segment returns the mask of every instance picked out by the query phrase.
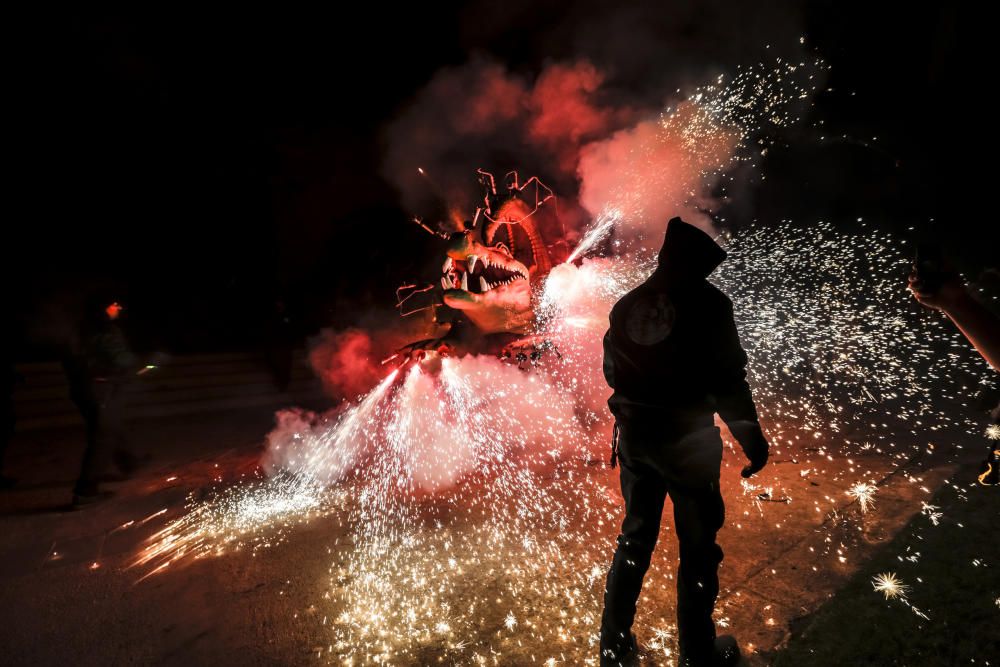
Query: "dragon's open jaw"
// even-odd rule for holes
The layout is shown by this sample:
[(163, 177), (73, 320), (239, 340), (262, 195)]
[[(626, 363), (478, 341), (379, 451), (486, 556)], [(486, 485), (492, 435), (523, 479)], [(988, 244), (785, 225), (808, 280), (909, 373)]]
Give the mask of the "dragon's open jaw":
[[(530, 324), (531, 316), (529, 270), (525, 265), (499, 250), (475, 243), (473, 248), (451, 248), (442, 267), (441, 283), (444, 290), (444, 303), (450, 307), (460, 310), (484, 333), (492, 333), (504, 331), (523, 331)], [(478, 252), (469, 253), (466, 249), (473, 249)]]
[(442, 268), (441, 286), (446, 290), (460, 289), (474, 293), (482, 294), (495, 289), (501, 289), (520, 280), (529, 281), (528, 269), (515, 260), (494, 257), (492, 252), (481, 257), (471, 253), (464, 259), (454, 259), (448, 255)]

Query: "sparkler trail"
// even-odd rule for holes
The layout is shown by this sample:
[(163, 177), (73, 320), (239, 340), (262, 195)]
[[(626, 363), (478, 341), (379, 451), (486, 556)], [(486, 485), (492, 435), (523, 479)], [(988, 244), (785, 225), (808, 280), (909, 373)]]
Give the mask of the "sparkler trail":
[(150, 537), (146, 546), (131, 563), (130, 567), (148, 567), (147, 577), (185, 560), (221, 555), (230, 551), (238, 551), (246, 547), (253, 551), (280, 541), (283, 529), (305, 523), (330, 509), (334, 494), (317, 485), (307, 482), (304, 478), (285, 473), (266, 480), (257, 480), (248, 484), (224, 489), (206, 501), (189, 498), (187, 512)]
[(621, 221), (622, 215), (620, 211), (612, 207), (601, 212), (596, 218), (577, 246), (567, 259), (567, 263), (571, 263), (586, 253), (610, 235), (616, 224)]
[(185, 560), (219, 555), (248, 545), (254, 550), (279, 542), (282, 529), (306, 522), (343, 504), (343, 492), (330, 491), (328, 486), (345, 475), (358, 456), (359, 432), (372, 418), (374, 410), (396, 377), (395, 370), (356, 405), (350, 406), (331, 422), (331, 427), (314, 434), (305, 429), (296, 430), (292, 442), (274, 442), (262, 466), (273, 473), (270, 478), (223, 489), (204, 499), (189, 497), (186, 512), (149, 538), (146, 545), (131, 563), (131, 567), (149, 567), (148, 576)]

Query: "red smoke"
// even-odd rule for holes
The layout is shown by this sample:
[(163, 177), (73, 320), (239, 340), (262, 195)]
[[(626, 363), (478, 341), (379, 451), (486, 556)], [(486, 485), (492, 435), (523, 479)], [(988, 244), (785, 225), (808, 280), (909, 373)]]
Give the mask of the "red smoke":
[(475, 87), (462, 90), (463, 81), (442, 77), (435, 81), (438, 89), (431, 92), (451, 96), (454, 102), (454, 112), (451, 119), (456, 130), (463, 134), (475, 134), (502, 123), (518, 118), (521, 113), (526, 93), (523, 82), (510, 78), (502, 67), (493, 64), (483, 70)]
[[(666, 220), (676, 215), (707, 230), (712, 231), (712, 220), (703, 211), (716, 208), (709, 194), (719, 170), (728, 163), (737, 145), (738, 137), (730, 129), (716, 125), (692, 102), (683, 102), (668, 116), (644, 120), (605, 139), (584, 146), (579, 155), (580, 203), (594, 216), (607, 207), (617, 208), (623, 217), (617, 232), (630, 236), (641, 236), (643, 231), (661, 230)], [(655, 245), (660, 239), (657, 232), (650, 240)]]
[[(516, 169), (541, 176), (561, 197), (560, 211), (571, 243), (587, 223), (609, 206), (621, 210), (624, 226), (616, 233), (631, 238), (658, 237), (667, 218), (678, 215), (709, 230), (712, 223), (704, 211), (716, 208), (709, 195), (714, 182), (713, 172), (730, 160), (736, 141), (726, 128), (713, 126), (694, 102), (681, 102), (669, 116), (662, 116), (660, 107), (641, 109), (615, 98), (603, 72), (587, 60), (549, 64), (532, 82), (496, 63), (476, 60), (464, 66), (440, 70), (387, 132), (386, 174), (401, 190), (404, 204), (416, 215), (426, 215), (430, 201), (437, 199), (447, 212), (457, 205), (468, 219), (480, 194), (472, 178), (477, 166), (498, 171)], [(417, 167), (424, 167), (426, 175), (418, 177)], [(639, 232), (657, 230), (649, 236)]]
[(384, 336), (380, 336), (381, 340), (375, 341), (372, 335), (360, 329), (349, 329), (341, 332), (324, 331), (320, 341), (310, 351), (310, 361), (314, 370), (321, 379), (328, 393), (336, 399), (346, 398), (351, 399), (364, 393), (377, 384), (387, 372), (380, 361), (392, 353), (391, 348)]
[[(474, 179), (477, 167), (500, 173), (513, 169), (538, 176), (555, 185), (561, 197), (573, 198), (580, 147), (590, 141), (601, 139), (622, 126), (632, 114), (630, 110), (602, 103), (603, 74), (587, 61), (549, 65), (533, 82), (496, 63), (475, 60), (462, 67), (440, 70), (406, 110), (386, 131), (385, 175), (401, 190), (404, 205), (421, 218), (428, 215), (429, 200), (438, 199), (446, 210), (458, 204), (468, 219), (481, 195)], [(416, 170), (423, 167), (425, 176)]]
[(596, 94), (604, 80), (603, 75), (589, 62), (579, 62), (572, 65), (555, 64), (543, 71), (530, 94), (528, 105), (531, 115), (528, 121), (528, 133), (531, 140), (557, 154), (560, 168), (564, 173), (573, 173), (576, 167), (580, 147), (583, 141), (606, 136), (617, 119), (625, 115), (625, 111), (599, 107), (596, 102)]

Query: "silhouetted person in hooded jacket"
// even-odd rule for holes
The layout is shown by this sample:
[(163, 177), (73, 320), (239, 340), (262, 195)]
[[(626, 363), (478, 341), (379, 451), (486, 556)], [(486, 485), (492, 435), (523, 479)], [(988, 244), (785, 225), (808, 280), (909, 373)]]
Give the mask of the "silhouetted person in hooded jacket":
[(707, 234), (675, 217), (669, 222), (657, 269), (645, 282), (620, 299), (610, 314), (610, 328), (604, 339), (604, 373), (614, 392), (608, 403), (616, 421), (611, 465), (619, 464), (626, 514), (607, 581), (600, 644), (602, 666), (637, 664), (635, 639), (631, 632), (641, 587), (657, 540), (666, 495), (672, 499), (680, 556), (677, 585), (678, 632), (682, 665), (730, 665), (739, 662), (739, 650), (733, 637), (716, 637), (712, 614), (718, 591), (717, 570), (724, 554), (714, 539), (724, 520), (724, 506), (719, 487), (722, 441), (712, 415), (719, 413), (751, 461), (742, 474), (746, 478), (760, 470), (767, 461), (768, 449), (746, 379), (746, 357), (738, 337), (731, 301), (705, 279), (727, 256)]
[(139, 362), (118, 322), (123, 307), (116, 301), (99, 295), (90, 300), (79, 327), (77, 349), (63, 360), (70, 389), (70, 397), (80, 410), (86, 429), (86, 446), (79, 476), (74, 488), (73, 504), (79, 506), (100, 500), (106, 495), (99, 492), (98, 484), (111, 458), (124, 475), (132, 474), (138, 464), (138, 459), (132, 451), (124, 431), (126, 389), (139, 368)]

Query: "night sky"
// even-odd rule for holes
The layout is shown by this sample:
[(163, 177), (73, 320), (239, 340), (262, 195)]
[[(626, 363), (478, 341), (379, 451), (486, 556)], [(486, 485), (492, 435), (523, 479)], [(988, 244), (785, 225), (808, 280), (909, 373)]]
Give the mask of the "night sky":
[[(529, 78), (548, 62), (585, 57), (617, 73), (623, 97), (698, 82), (702, 74), (767, 57), (769, 45), (818, 53), (832, 66), (826, 92), (818, 96), (810, 116), (761, 166), (768, 180), (748, 190), (727, 218), (731, 224), (764, 224), (779, 219), (848, 221), (864, 216), (901, 231), (935, 217), (956, 261), (973, 274), (994, 260), (985, 232), (992, 222), (992, 136), (983, 99), (991, 85), (984, 16), (975, 11), (908, 4), (809, 2), (779, 3), (760, 16), (741, 3), (676, 3), (655, 12), (664, 35), (653, 59), (614, 29), (618, 3), (495, 3), (359, 4), (347, 10), (297, 14), (288, 10), (168, 12), (110, 15), (75, 12), (21, 17), (9, 27), (17, 34), (12, 87), (13, 197), (5, 225), (6, 285), (27, 355), (51, 356), (53, 312), (77, 300), (90, 286), (103, 283), (120, 288), (151, 346), (194, 349), (238, 348), (254, 340), (254, 331), (277, 296), (293, 305), (303, 332), (350, 323), (372, 304), (390, 307), (395, 285), (420, 276), (434, 241), (412, 225), (384, 171), (385, 128), (440, 68), (490, 57)], [(815, 122), (821, 118), (827, 140), (819, 141)], [(644, 38), (658, 37), (658, 22)]]

